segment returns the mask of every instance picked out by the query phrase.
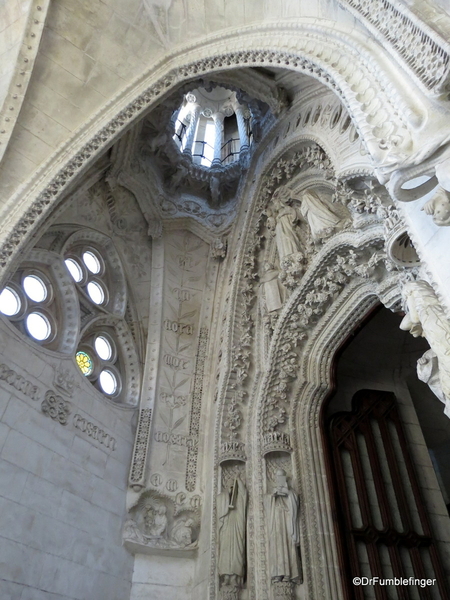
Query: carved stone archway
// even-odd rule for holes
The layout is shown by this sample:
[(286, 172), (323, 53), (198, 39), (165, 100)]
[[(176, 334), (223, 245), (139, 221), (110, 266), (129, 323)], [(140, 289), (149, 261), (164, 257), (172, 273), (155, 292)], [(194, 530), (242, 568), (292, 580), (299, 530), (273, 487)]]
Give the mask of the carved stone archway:
[[(388, 171), (399, 167), (416, 145), (424, 151), (424, 140), (413, 140), (431, 102), (419, 89), (412, 93), (397, 86), (397, 81), (391, 73), (384, 70), (383, 65), (366, 46), (366, 40), (361, 34), (340, 29), (335, 25), (305, 19), (300, 29), (297, 24), (292, 28), (283, 23), (258, 29), (243, 29), (224, 36), (215, 37), (202, 44), (189, 46), (154, 68), (116, 98), (47, 161), (5, 206), (5, 225), (0, 251), (0, 266), (5, 273), (19, 250), (30, 244), (31, 237), (63, 198), (75, 188), (81, 177), (110, 146), (153, 107), (184, 82), (237, 67), (277, 66), (310, 75), (335, 91), (349, 112), (358, 131), (375, 162)], [(431, 147), (425, 150), (429, 153), (443, 142), (434, 140)], [(234, 48), (233, 52), (227, 51), (230, 46)]]
[[(231, 458), (246, 462), (247, 483), (251, 489), (249, 512), (249, 572), (251, 598), (267, 600), (272, 596), (267, 566), (267, 516), (264, 511), (264, 497), (266, 493), (266, 454), (280, 451), (293, 458), (291, 475), (304, 505), (302, 528), (304, 583), (309, 598), (342, 598), (332, 518), (330, 510), (319, 423), (320, 407), (331, 386), (331, 362), (339, 346), (373, 306), (381, 302), (390, 308), (398, 307), (400, 296), (398, 272), (391, 274), (385, 268), (383, 220), (379, 219), (370, 226), (336, 233), (317, 250), (306, 271), (292, 272), (295, 280), (289, 298), (277, 320), (268, 352), (262, 360), (255, 332), (261, 325), (256, 316), (255, 299), (258, 294), (257, 274), (261, 261), (260, 245), (272, 196), (284, 180), (281, 174), (285, 168), (287, 179), (295, 172), (301, 189), (301, 178), (329, 187), (335, 167), (317, 143), (302, 139), (289, 149), (290, 158), (279, 152), (270, 158), (264, 169), (266, 176), (252, 192), (251, 207), (247, 216), (241, 245), (235, 256), (234, 281), (226, 301), (230, 308), (230, 318), (223, 334), (228, 346), (220, 366), (222, 377), (218, 400), (216, 431), (216, 464)], [(211, 598), (217, 598), (214, 552), (211, 568)], [(218, 491), (217, 472), (214, 494)]]
[[(343, 598), (342, 594), (335, 536), (323, 450), (323, 443), (319, 417), (322, 404), (332, 388), (331, 374), (333, 358), (345, 340), (364, 319), (374, 306), (382, 300), (392, 307), (400, 300), (400, 289), (391, 281), (387, 295), (377, 285), (374, 280), (361, 281), (356, 278), (347, 284), (341, 294), (328, 308), (315, 327), (308, 331), (308, 339), (299, 356), (296, 379), (288, 393), (291, 426), (288, 432), (292, 448), (293, 478), (298, 484), (301, 505), (302, 555), (305, 581), (308, 597), (320, 599)], [(267, 577), (266, 559), (264, 548), (267, 544), (265, 532), (263, 504), (264, 458), (264, 433), (261, 421), (263, 405), (267, 400), (270, 381), (280, 370), (279, 360), (284, 344), (282, 322), (278, 328), (279, 337), (272, 349), (271, 365), (260, 386), (260, 394), (253, 425), (258, 430), (252, 450), (255, 518), (254, 530), (259, 532), (256, 546), (258, 581), (261, 597), (271, 588)], [(298, 290), (289, 311), (285, 313), (285, 324), (289, 319), (289, 314), (297, 309), (303, 290)]]

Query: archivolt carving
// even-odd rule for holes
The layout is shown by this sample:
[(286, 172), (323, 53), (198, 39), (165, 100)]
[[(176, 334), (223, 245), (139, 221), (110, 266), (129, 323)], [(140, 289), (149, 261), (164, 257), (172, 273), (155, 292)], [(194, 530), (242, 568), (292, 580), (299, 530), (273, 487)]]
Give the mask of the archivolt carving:
[[(403, 97), (393, 90), (392, 82), (376, 65), (371, 57), (359, 46), (359, 42), (336, 30), (328, 30), (309, 25), (304, 27), (300, 36), (298, 29), (279, 27), (283, 46), (290, 45), (296, 50), (290, 52), (264, 49), (267, 43), (263, 30), (234, 40), (243, 50), (223, 54), (219, 51), (210, 58), (191, 61), (167, 71), (156, 81), (146, 80), (134, 100), (130, 100), (131, 92), (117, 100), (114, 109), (108, 108), (108, 114), (101, 114), (103, 124), (109, 117), (109, 122), (100, 128), (95, 123), (88, 134), (45, 164), (30, 183), (27, 195), (20, 195), (22, 211), (0, 251), (0, 267), (6, 267), (12, 256), (26, 241), (27, 236), (44, 218), (48, 211), (75, 180), (104, 150), (153, 104), (163, 98), (173, 87), (190, 78), (236, 66), (251, 66), (280, 65), (309, 74), (334, 90), (342, 99), (375, 161), (382, 163), (386, 173), (405, 161), (411, 149), (411, 135), (404, 117), (416, 121), (407, 92)], [(181, 56), (193, 56), (197, 50), (192, 48), (191, 53), (184, 51)], [(11, 203), (17, 206), (18, 198), (12, 198)], [(274, 44), (273, 36), (269, 36), (272, 48)], [(433, 140), (432, 144), (437, 147), (440, 142)], [(223, 38), (216, 47), (222, 47)], [(213, 45), (209, 52), (214, 53)]]
[[(321, 450), (318, 424), (320, 407), (326, 391), (322, 382), (328, 380), (331, 357), (344, 338), (380, 297), (391, 307), (399, 305), (400, 296), (398, 272), (384, 252), (384, 223), (392, 211), (389, 197), (367, 184), (363, 194), (335, 181), (333, 166), (319, 146), (311, 145), (286, 157), (276, 158), (253, 200), (253, 212), (245, 226), (248, 235), (243, 241), (241, 254), (233, 256), (233, 262), (239, 264), (232, 293), (234, 298), (233, 322), (228, 322), (228, 334), (232, 351), (228, 358), (230, 371), (220, 393), (218, 410), (221, 415), (221, 453), (227, 440), (244, 445), (243, 431), (251, 432), (252, 447), (246, 448), (244, 457), (251, 465), (255, 497), (250, 496), (249, 519), (249, 578), (255, 584), (248, 589), (253, 598), (266, 600), (269, 587), (266, 560), (267, 534), (263, 510), (265, 470), (261, 456), (296, 449), (294, 460), (296, 466), (293, 479), (300, 491), (300, 505), (308, 497), (302, 517), (302, 540), (308, 538), (304, 553), (306, 594), (313, 598), (325, 598), (325, 586), (331, 586), (336, 592), (331, 596), (339, 598), (341, 593), (333, 575), (325, 573), (325, 565), (335, 565), (334, 548), (320, 532), (333, 532), (331, 518), (324, 505), (326, 493), (323, 475), (319, 489), (316, 475), (325, 470), (317, 455)], [(255, 359), (257, 352), (254, 336), (257, 306), (255, 299), (258, 292), (262, 250), (270, 237), (272, 215), (267, 208), (275, 189), (285, 182), (308, 177), (309, 170), (323, 173), (325, 180), (335, 185), (335, 200), (348, 207), (353, 215), (353, 230), (344, 229), (309, 251), (297, 277), (293, 277), (285, 305), (276, 319), (268, 356), (259, 366)], [(317, 348), (317, 336), (331, 327), (332, 331)], [(308, 463), (307, 474), (299, 471), (299, 452), (302, 453), (302, 466)], [(260, 383), (255, 368), (263, 368), (269, 366)], [(293, 425), (301, 419), (301, 432)], [(309, 371), (320, 368), (320, 377)], [(274, 256), (266, 251), (265, 258)], [(316, 358), (308, 363), (312, 354)]]
[(339, 0), (342, 5), (359, 18), (363, 17), (364, 24), (383, 42), (388, 42), (387, 46), (395, 50), (392, 54), (400, 58), (423, 86), (428, 90), (438, 93), (442, 90), (449, 74), (450, 58), (447, 45), (433, 30), (422, 23), (408, 9), (404, 4), (387, 0)]
[(9, 85), (8, 93), (4, 100), (0, 116), (0, 161), (1, 161), (8, 145), (12, 133), (17, 121), (33, 70), (34, 65), (47, 16), (50, 0), (33, 0), (28, 10), (28, 16), (26, 26), (22, 36), (22, 40), (28, 40), (28, 43), (21, 43), (19, 54), (15, 62), (14, 72)]

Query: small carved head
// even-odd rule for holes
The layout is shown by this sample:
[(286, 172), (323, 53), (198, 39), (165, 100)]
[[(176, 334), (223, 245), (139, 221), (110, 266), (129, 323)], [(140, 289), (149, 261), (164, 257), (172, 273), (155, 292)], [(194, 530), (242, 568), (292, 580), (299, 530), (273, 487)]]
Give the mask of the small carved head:
[(432, 198), (424, 205), (422, 209), (426, 214), (431, 215), (435, 224), (439, 226), (450, 226), (450, 193), (440, 187), (439, 189), (433, 198)]
[(277, 469), (276, 474), (276, 486), (279, 488), (283, 487), (287, 487), (287, 478), (286, 471), (283, 469)]

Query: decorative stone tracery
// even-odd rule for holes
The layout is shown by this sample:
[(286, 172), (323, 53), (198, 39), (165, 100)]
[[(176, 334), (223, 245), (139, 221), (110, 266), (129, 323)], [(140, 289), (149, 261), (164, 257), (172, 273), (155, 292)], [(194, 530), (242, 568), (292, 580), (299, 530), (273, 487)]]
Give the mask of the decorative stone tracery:
[[(303, 369), (301, 365), (308, 361), (317, 338), (333, 324), (342, 331), (327, 348), (325, 342), (313, 352), (326, 352), (328, 364), (340, 341), (379, 298), (390, 307), (398, 307), (400, 298), (398, 270), (386, 253), (384, 224), (392, 209), (391, 198), (370, 186), (363, 186), (363, 191), (353, 190), (335, 179), (329, 159), (319, 147), (311, 144), (285, 158), (272, 160), (272, 166), (254, 198), (243, 246), (234, 292), (234, 328), (229, 332), (238, 343), (231, 343), (229, 376), (219, 396), (219, 409), (222, 413), (219, 458), (232, 448), (252, 465), (254, 491), (249, 514), (249, 575), (255, 583), (251, 590), (252, 598), (267, 598), (270, 588), (266, 550), (268, 546), (267, 518), (263, 519), (266, 488), (266, 470), (275, 457), (282, 457), (292, 479), (294, 489), (300, 492), (300, 520), (305, 583), (311, 598), (325, 598), (325, 587), (334, 586), (338, 598), (340, 594), (332, 575), (327, 572), (326, 561), (333, 562), (333, 546), (318, 532), (330, 529), (331, 515), (318, 516), (315, 503), (326, 493), (326, 489), (317, 490), (317, 470), (325, 469), (323, 464), (312, 464), (306, 447), (320, 449), (319, 422), (320, 401), (327, 393), (321, 381), (329, 381), (329, 372), (325, 373), (320, 360), (320, 377)], [(277, 187), (283, 184), (284, 178), (293, 181), (307, 180), (310, 172), (322, 173), (335, 189), (334, 199), (344, 205), (354, 217), (343, 222), (343, 231), (333, 232), (316, 247), (307, 244), (301, 233), (302, 255), (298, 270), (291, 270), (290, 281), (286, 273), (278, 279), (286, 289), (284, 306), (274, 314), (268, 349), (259, 363), (255, 349), (255, 332), (259, 326), (258, 310), (264, 310), (264, 305), (255, 301), (264, 271), (259, 269), (264, 257), (279, 260), (275, 232), (276, 221), (270, 202)], [(293, 598), (295, 582), (273, 581), (272, 598)], [(252, 431), (255, 441), (242, 453), (245, 431)], [(254, 369), (264, 368), (263, 364), (270, 365), (260, 382)], [(297, 470), (301, 461), (303, 470), (307, 461), (307, 473)], [(299, 393), (308, 400), (300, 404)]]

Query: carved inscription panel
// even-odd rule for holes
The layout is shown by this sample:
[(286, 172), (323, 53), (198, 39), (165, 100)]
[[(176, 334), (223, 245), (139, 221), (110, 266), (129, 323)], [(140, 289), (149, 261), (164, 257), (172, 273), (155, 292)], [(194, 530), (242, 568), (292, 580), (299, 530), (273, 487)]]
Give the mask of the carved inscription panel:
[(173, 231), (167, 234), (165, 242), (165, 264), (164, 303), (162, 329), (162, 349), (160, 357), (159, 379), (150, 452), (150, 484), (160, 492), (172, 495), (195, 491), (196, 485), (191, 475), (187, 484), (187, 471), (192, 471), (192, 461), (198, 450), (198, 426), (193, 421), (200, 419), (197, 405), (199, 400), (195, 382), (198, 359), (199, 344), (205, 346), (205, 331), (200, 322), (202, 303), (205, 291), (209, 245), (190, 232)]

